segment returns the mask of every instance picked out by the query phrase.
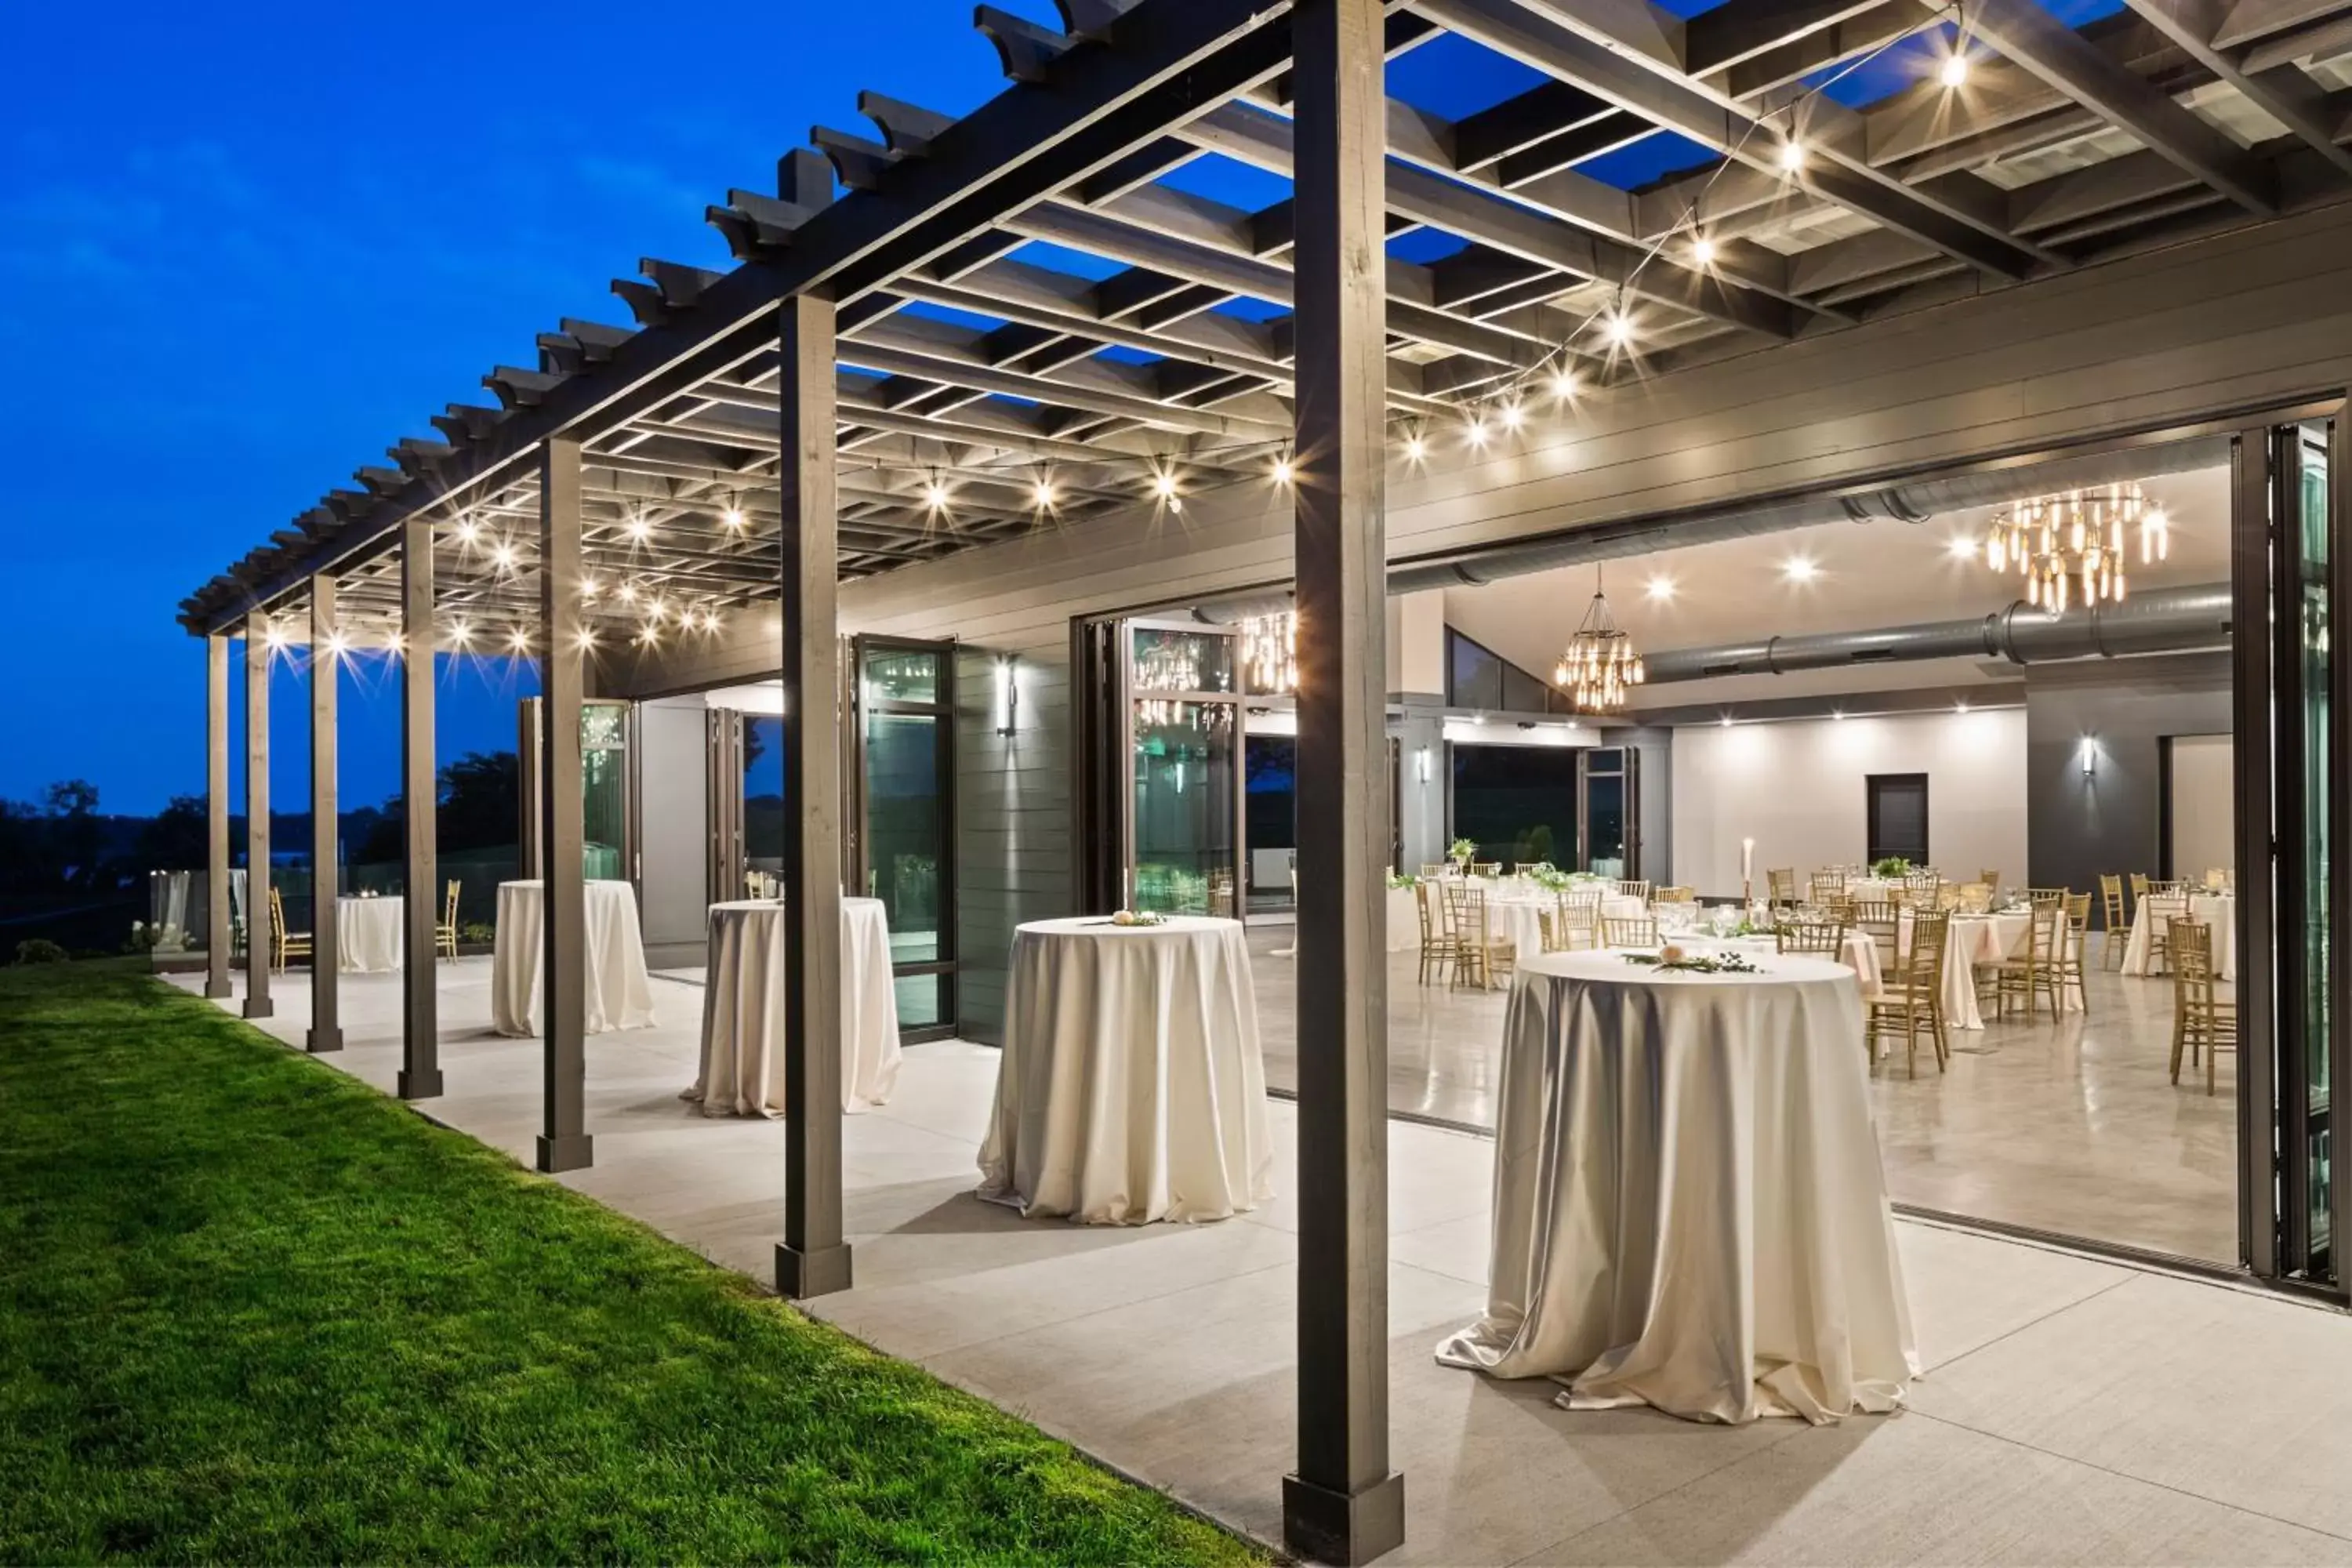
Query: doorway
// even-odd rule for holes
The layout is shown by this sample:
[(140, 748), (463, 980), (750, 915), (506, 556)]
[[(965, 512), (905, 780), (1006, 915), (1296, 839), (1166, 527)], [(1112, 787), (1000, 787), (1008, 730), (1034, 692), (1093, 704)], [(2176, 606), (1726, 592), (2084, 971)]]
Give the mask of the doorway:
[(954, 644), (862, 637), (853, 639), (847, 862), (851, 889), (883, 902), (890, 937), (900, 1038), (909, 1042), (950, 1037), (958, 1019), (955, 874), (955, 740)]

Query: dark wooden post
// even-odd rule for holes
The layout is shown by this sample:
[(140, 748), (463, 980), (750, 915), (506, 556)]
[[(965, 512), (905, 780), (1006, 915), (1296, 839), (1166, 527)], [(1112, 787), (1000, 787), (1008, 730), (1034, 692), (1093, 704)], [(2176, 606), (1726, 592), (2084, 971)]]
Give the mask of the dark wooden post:
[(230, 856), (228, 758), (230, 637), (215, 632), (207, 636), (207, 790), (206, 977), (205, 994), (208, 998), (226, 998), (233, 994), (231, 952), (234, 928)]
[(340, 941), (336, 910), (340, 885), (340, 848), (338, 825), (338, 689), (341, 661), (336, 644), (338, 582), (332, 575), (320, 574), (312, 579), (310, 622), (310, 787), (312, 886), (311, 1023), (306, 1044), (314, 1054), (341, 1050), (343, 1043), (339, 1020)]
[(804, 1298), (847, 1289), (851, 1281), (851, 1251), (843, 1239), (839, 979), (841, 847), (836, 617), (835, 313), (832, 300), (796, 296), (782, 302), (780, 329), (782, 744), (786, 923), (784, 1071), (789, 1166), (784, 1241), (777, 1247), (777, 1287), (787, 1297)]
[(435, 579), (432, 523), (414, 516), (402, 522), (401, 560), (402, 621), (404, 649), (401, 666), (403, 795), (404, 823), (403, 1021), (404, 1063), (396, 1077), (397, 1094), (406, 1100), (435, 1098), (444, 1091), (443, 1075), (438, 1064), (436, 931), (439, 899), (436, 819)]
[(540, 779), (542, 919), (541, 994), (544, 1065), (543, 1129), (537, 1142), (537, 1168), (550, 1173), (587, 1167), (592, 1162), (592, 1140), (584, 1130), (584, 890), (582, 715), (584, 658), (579, 637), (582, 527), (581, 447), (576, 440), (551, 439), (541, 457), (541, 606)]
[(1294, 7), (1297, 245), (1295, 524), (1297, 617), (1298, 973), (1298, 1465), (1285, 1483), (1285, 1536), (1294, 1550), (1329, 1563), (1364, 1563), (1403, 1540), (1403, 1481), (1388, 1458), (1385, 889), (1391, 824), (1385, 757), (1384, 408), (1385, 405), (1383, 11), (1379, 0), (1302, 0)]
[(268, 640), (269, 617), (257, 608), (246, 620), (247, 695), (247, 813), (248, 820), (248, 865), (247, 985), (242, 1016), (250, 1020), (273, 1016), (270, 978), (275, 942), (270, 915), (269, 748), (269, 676), (273, 650)]

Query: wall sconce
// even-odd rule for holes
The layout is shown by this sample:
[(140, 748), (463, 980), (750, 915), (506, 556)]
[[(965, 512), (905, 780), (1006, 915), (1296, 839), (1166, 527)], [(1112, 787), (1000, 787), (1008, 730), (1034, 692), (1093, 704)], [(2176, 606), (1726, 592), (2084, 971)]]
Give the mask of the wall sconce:
[(1432, 781), (1432, 751), (1429, 746), (1423, 745), (1416, 749), (1416, 775), (1419, 783), (1425, 785)]
[(2081, 741), (2078, 752), (2081, 773), (2085, 781), (2094, 778), (2095, 773), (2098, 750), (2096, 739), (2085, 735)]
[(1018, 658), (1017, 654), (1007, 654), (999, 660), (998, 668), (1003, 704), (1003, 721), (995, 732), (1002, 737), (1010, 737), (1015, 734), (1017, 727), (1018, 690), (1017, 667)]

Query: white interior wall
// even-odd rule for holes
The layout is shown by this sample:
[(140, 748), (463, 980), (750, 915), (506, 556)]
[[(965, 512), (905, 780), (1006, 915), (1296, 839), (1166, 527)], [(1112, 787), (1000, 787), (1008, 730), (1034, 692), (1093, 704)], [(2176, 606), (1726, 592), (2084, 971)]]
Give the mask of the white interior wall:
[(2171, 863), (2173, 876), (2198, 879), (2209, 869), (2234, 866), (2234, 798), (2232, 736), (2225, 735), (2174, 735), (2170, 746)]
[(2000, 868), (2011, 880), (2022, 879), (2027, 863), (2027, 723), (2023, 709), (1948, 713), (1677, 728), (1672, 740), (1673, 881), (1696, 886), (1703, 895), (1733, 896), (1740, 889), (1741, 840), (1755, 837), (1756, 889), (1760, 896), (1770, 867), (1794, 867), (1801, 876), (1815, 868), (1860, 860), (1866, 851), (1866, 775), (1924, 773), (1929, 776), (1929, 834), (1932, 862), (1955, 878), (1972, 878), (1979, 868)]

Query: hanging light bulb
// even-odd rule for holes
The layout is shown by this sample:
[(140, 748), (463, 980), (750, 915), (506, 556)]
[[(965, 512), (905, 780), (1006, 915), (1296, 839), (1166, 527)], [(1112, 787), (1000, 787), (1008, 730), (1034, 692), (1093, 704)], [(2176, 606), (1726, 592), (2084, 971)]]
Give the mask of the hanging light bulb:
[(457, 529), (457, 537), (461, 546), (471, 547), (478, 542), (480, 532), (479, 524), (470, 518), (460, 520)]
[(1779, 166), (1784, 173), (1794, 174), (1802, 168), (1805, 159), (1805, 152), (1802, 142), (1792, 135), (1781, 143), (1778, 154)]
[(597, 639), (593, 628), (583, 626), (575, 633), (574, 644), (577, 650), (585, 651), (592, 650), (595, 647)]
[(1717, 258), (1717, 246), (1711, 238), (1702, 235), (1695, 238), (1691, 246), (1690, 252), (1693, 264), (1701, 268), (1711, 268)]
[(502, 541), (492, 551), (493, 563), (500, 573), (511, 573), (515, 568), (517, 561), (516, 551), (511, 543)]
[(1965, 52), (1956, 44), (1951, 53), (1945, 57), (1938, 68), (1938, 79), (1943, 87), (1956, 90), (1966, 84), (1969, 72), (1969, 62)]
[(935, 516), (944, 514), (949, 505), (949, 491), (942, 480), (935, 474), (927, 484), (925, 494), (925, 502), (928, 510)]
[(525, 654), (529, 652), (530, 643), (528, 632), (519, 626), (511, 631), (509, 641), (509, 647), (515, 654)]
[(1278, 488), (1286, 488), (1292, 484), (1295, 477), (1295, 470), (1290, 454), (1286, 450), (1276, 460), (1271, 472), (1272, 481)]
[(1622, 305), (1603, 319), (1603, 331), (1608, 342), (1613, 349), (1622, 349), (1630, 346), (1636, 333), (1631, 318)]
[(651, 534), (651, 526), (641, 514), (631, 518), (625, 525), (625, 531), (633, 543), (643, 544), (649, 541)]
[(722, 522), (729, 531), (735, 532), (742, 531), (746, 524), (745, 515), (739, 506), (730, 505), (722, 512)]
[(1050, 479), (1040, 476), (1033, 487), (1033, 502), (1040, 511), (1051, 510), (1055, 505), (1055, 489)]
[(1521, 428), (1525, 417), (1523, 406), (1519, 402), (1514, 400), (1506, 403), (1502, 409), (1501, 419), (1506, 429), (1515, 432)]
[(1471, 415), (1468, 418), (1465, 428), (1465, 435), (1469, 445), (1475, 449), (1484, 449), (1489, 436), (1483, 413)]
[(1579, 390), (1577, 378), (1574, 371), (1570, 366), (1563, 364), (1555, 371), (1551, 382), (1551, 391), (1556, 399), (1564, 402), (1573, 398)]
[(468, 625), (463, 618), (453, 621), (450, 630), (450, 639), (453, 645), (461, 649), (467, 647), (470, 639), (471, 632)]
[(1417, 427), (1408, 435), (1404, 447), (1404, 454), (1408, 461), (1416, 465), (1424, 461), (1427, 454), (1426, 439)]
[(1155, 470), (1153, 480), (1153, 492), (1157, 500), (1172, 513), (1181, 514), (1182, 507), (1177, 479), (1172, 469), (1162, 467)]

